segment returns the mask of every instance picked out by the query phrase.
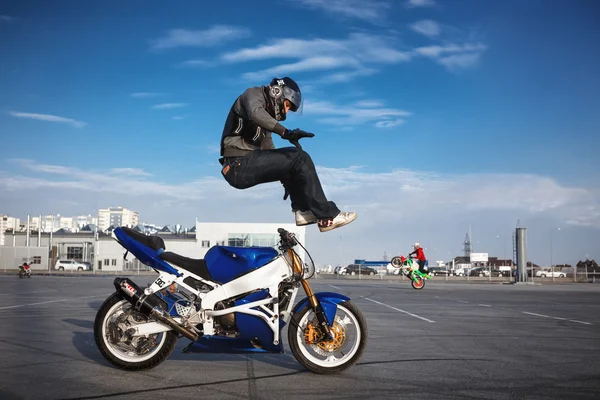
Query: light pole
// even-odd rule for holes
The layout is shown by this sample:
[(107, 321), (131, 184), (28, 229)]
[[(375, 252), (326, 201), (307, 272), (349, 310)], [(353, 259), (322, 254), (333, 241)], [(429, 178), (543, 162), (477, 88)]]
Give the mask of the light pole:
[(504, 240), (504, 256), (503, 263), (505, 266), (506, 261), (507, 249), (507, 240), (506, 236), (498, 235), (497, 234), (497, 238), (501, 238), (501, 236)]
[(555, 279), (554, 273), (553, 258), (552, 238), (552, 236), (556, 231), (560, 231), (561, 229), (560, 227), (556, 229), (551, 231), (550, 236), (550, 264), (552, 277), (552, 281), (556, 280)]

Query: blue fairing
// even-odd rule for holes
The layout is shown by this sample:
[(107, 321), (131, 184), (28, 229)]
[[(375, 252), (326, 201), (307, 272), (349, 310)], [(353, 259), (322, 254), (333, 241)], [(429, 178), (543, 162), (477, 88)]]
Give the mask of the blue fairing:
[(272, 247), (243, 247), (221, 246), (213, 246), (206, 254), (204, 258), (209, 272), (214, 281), (226, 283), (244, 274), (263, 266), (278, 256), (278, 252)]
[[(337, 304), (350, 300), (350, 298), (346, 296), (333, 292), (320, 292), (315, 294), (324, 311), (326, 317), (329, 325), (332, 326), (337, 310)], [(309, 304), (309, 300), (307, 296), (306, 298), (297, 303), (293, 310), (294, 314), (301, 310), (306, 304)]]
[(160, 253), (164, 252), (164, 248), (157, 251), (137, 241), (129, 236), (119, 227), (114, 230), (114, 233), (121, 245), (136, 257), (139, 261), (156, 269), (162, 271), (178, 276), (182, 276), (179, 272), (163, 260), (159, 258)]

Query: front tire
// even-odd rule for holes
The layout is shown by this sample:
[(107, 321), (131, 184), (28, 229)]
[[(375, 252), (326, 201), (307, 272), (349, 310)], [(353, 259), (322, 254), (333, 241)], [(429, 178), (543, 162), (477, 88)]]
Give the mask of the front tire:
[(411, 283), (412, 287), (416, 290), (422, 290), (425, 285), (425, 280), (419, 277), (414, 280), (411, 281)]
[(288, 331), (288, 341), (293, 355), (300, 364), (312, 372), (319, 374), (331, 374), (340, 372), (354, 365), (362, 355), (366, 347), (368, 332), (366, 321), (361, 312), (351, 301), (346, 301), (337, 305), (336, 314), (332, 329), (335, 336), (334, 340), (326, 342), (322, 341), (308, 344), (307, 339), (313, 329), (318, 329), (318, 322), (310, 304), (306, 305), (292, 317)]
[[(123, 342), (115, 343), (111, 338), (116, 332), (120, 337), (117, 339), (122, 339), (124, 335), (121, 329), (116, 326), (116, 318), (131, 310), (131, 304), (118, 293), (114, 293), (106, 299), (97, 312), (94, 324), (94, 336), (97, 347), (104, 358), (114, 365), (121, 369), (134, 371), (147, 370), (155, 367), (168, 358), (174, 349), (178, 338), (176, 333), (172, 331), (159, 333), (150, 339), (156, 346), (152, 349), (140, 354), (132, 347), (128, 344)], [(141, 318), (139, 313), (136, 313), (136, 318)]]
[(397, 256), (396, 256), (392, 258), (391, 261), (392, 266), (396, 268), (401, 268), (402, 266), (402, 262), (401, 257)]

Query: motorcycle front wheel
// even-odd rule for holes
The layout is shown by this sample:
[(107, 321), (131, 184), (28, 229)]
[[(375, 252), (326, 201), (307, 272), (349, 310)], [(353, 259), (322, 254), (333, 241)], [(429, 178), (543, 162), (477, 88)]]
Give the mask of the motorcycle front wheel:
[(396, 256), (392, 258), (390, 262), (393, 267), (398, 268), (402, 267), (403, 263), (402, 264), (402, 260), (400, 256)]
[(176, 333), (171, 331), (150, 335), (146, 337), (140, 336), (131, 338), (127, 336), (126, 331), (138, 323), (148, 322), (148, 317), (132, 309), (131, 304), (120, 295), (115, 293), (106, 299), (97, 312), (94, 324), (94, 336), (97, 347), (104, 358), (114, 365), (122, 369), (136, 371), (154, 368), (168, 358), (174, 349), (178, 338)]
[(418, 290), (422, 289), (425, 285), (425, 280), (419, 277), (417, 277), (417, 278), (411, 281), (412, 287), (417, 290)]
[(318, 340), (318, 321), (312, 308), (309, 303), (300, 310), (292, 317), (288, 331), (288, 341), (293, 355), (300, 364), (312, 372), (320, 374), (330, 374), (342, 371), (355, 364), (362, 355), (366, 347), (368, 332), (366, 321), (359, 309), (350, 301), (346, 301), (337, 305), (337, 310), (331, 330), (335, 338), (330, 341)]

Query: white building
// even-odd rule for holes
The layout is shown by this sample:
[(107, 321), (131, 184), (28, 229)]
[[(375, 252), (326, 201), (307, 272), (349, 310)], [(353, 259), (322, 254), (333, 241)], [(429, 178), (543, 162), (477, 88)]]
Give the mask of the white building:
[[(123, 258), (126, 250), (109, 235), (92, 232), (66, 232), (56, 233), (51, 237), (50, 233), (32, 234), (28, 239), (26, 231), (10, 235), (7, 241), (4, 232), (9, 217), (0, 216), (0, 237), (3, 241), (0, 250), (0, 261), (10, 269), (26, 259), (44, 269), (53, 268), (57, 260), (68, 259), (92, 263), (94, 271), (125, 271), (146, 270), (150, 268), (142, 264), (129, 253), (127, 262)], [(292, 223), (204, 223), (196, 222), (196, 233), (160, 234), (165, 242), (166, 250), (197, 259), (204, 258), (208, 250), (215, 245), (222, 245), (246, 247), (255, 246), (277, 247), (279, 240), (278, 228), (283, 228), (295, 234), (299, 242), (305, 247), (305, 227), (299, 227)], [(305, 254), (298, 248), (299, 255), (304, 258)], [(14, 250), (15, 246), (26, 250)], [(25, 252), (16, 254), (15, 251)]]
[(8, 228), (7, 229), (8, 223), (8, 216), (4, 215), (0, 215), (0, 246), (3, 246), (5, 243), (5, 232)]
[(295, 233), (301, 244), (305, 244), (305, 227), (287, 223), (282, 224), (276, 223), (208, 223), (196, 222), (196, 237), (199, 248), (203, 257), (209, 248), (215, 245), (238, 246), (242, 247), (263, 246), (275, 247), (279, 240), (278, 228), (283, 228), (290, 232)]
[(102, 232), (112, 226), (116, 227), (125, 226), (133, 228), (139, 224), (139, 214), (135, 211), (130, 210), (123, 207), (111, 207), (104, 209), (99, 209), (98, 214), (98, 227)]
[(87, 225), (94, 224), (92, 225), (97, 225), (98, 221), (98, 218), (91, 215), (78, 215), (80, 216), (73, 217), (74, 221), (73, 225), (78, 230), (80, 230)]

